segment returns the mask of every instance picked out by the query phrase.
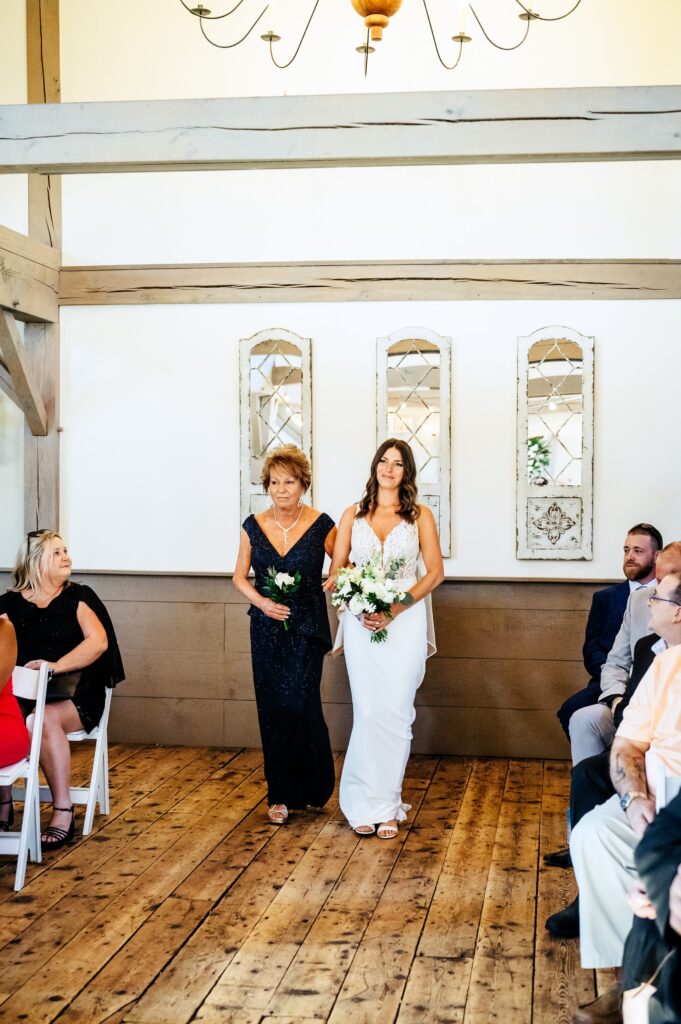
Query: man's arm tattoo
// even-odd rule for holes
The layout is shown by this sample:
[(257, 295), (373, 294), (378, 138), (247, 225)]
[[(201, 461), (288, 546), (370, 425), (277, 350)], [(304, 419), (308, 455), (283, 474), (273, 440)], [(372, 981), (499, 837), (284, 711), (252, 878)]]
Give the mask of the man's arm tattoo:
[(645, 755), (640, 751), (630, 746), (617, 744), (617, 748), (613, 748), (610, 767), (611, 779), (615, 790), (621, 795), (627, 792), (648, 792), (645, 765)]

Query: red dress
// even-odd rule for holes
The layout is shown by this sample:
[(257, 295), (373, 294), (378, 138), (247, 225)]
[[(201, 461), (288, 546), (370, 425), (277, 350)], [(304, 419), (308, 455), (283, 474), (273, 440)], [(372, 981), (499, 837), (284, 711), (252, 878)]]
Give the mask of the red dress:
[(12, 689), (11, 676), (0, 693), (0, 768), (10, 765), (20, 760), (28, 754), (30, 743), (30, 737)]

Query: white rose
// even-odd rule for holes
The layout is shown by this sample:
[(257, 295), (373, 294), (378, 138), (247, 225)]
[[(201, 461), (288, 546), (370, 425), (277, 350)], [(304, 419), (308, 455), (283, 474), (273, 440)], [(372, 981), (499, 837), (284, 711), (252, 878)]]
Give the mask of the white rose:
[(275, 585), (279, 588), (293, 584), (295, 581), (294, 577), (284, 572), (281, 572), (275, 575)]
[(372, 588), (372, 593), (377, 600), (383, 602), (392, 603), (392, 595), (388, 588), (382, 583), (376, 582)]
[(351, 598), (348, 606), (351, 613), (356, 616), (361, 614), (366, 610), (366, 602), (360, 595), (356, 595)]

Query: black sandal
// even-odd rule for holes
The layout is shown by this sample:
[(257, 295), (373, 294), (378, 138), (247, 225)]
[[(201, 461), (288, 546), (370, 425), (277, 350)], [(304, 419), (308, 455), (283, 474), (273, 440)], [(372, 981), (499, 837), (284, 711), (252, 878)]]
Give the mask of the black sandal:
[(53, 805), (53, 811), (69, 812), (71, 815), (71, 822), (67, 831), (59, 827), (50, 825), (41, 833), (41, 842), (43, 850), (55, 850), (71, 842), (74, 838), (75, 822), (74, 806), (72, 804), (70, 808), (60, 808)]
[(12, 799), (8, 800), (0, 801), (0, 806), (10, 805), (10, 809), (7, 820), (0, 819), (0, 832), (5, 833), (9, 832), (14, 822), (14, 811)]

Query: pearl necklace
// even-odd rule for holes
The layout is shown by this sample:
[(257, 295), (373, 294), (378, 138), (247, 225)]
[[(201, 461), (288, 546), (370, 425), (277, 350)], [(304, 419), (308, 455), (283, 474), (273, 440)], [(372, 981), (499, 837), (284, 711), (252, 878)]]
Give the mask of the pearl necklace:
[(288, 533), (293, 530), (300, 520), (304, 507), (301, 502), (300, 511), (295, 521), (287, 528), (281, 525), (277, 519), (275, 505), (272, 506), (273, 517), (275, 523), (282, 532), (284, 536), (284, 553), (286, 553), (288, 546)]

